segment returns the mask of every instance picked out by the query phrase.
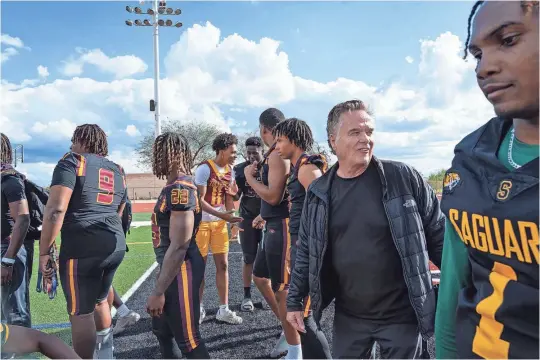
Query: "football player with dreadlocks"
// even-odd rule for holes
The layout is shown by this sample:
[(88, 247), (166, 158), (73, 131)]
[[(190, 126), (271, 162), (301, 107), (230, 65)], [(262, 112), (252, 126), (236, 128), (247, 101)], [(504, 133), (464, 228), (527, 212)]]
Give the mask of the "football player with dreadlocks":
[(86, 124), (77, 127), (73, 133), (71, 150), (59, 161), (54, 170), (50, 190), (50, 196), (46, 205), (40, 242), (40, 269), (45, 279), (49, 278), (56, 265), (49, 255), (50, 248), (61, 230), (61, 244), (59, 258), (59, 273), (71, 324), (73, 348), (81, 358), (113, 358), (113, 340), (110, 306), (107, 299), (114, 275), (124, 257), (126, 245), (121, 219), (127, 195), (124, 169), (118, 165), (107, 159), (108, 147), (106, 133), (96, 124)]
[(468, 21), (469, 35), (466, 42), (465, 58), (468, 52), (477, 60), (476, 75), (478, 84), (497, 115), (480, 128), (468, 135), (456, 146), (451, 168), (446, 172), (443, 189), (442, 208), (447, 218), (436, 321), (436, 346), (437, 358), (539, 358), (539, 352), (539, 86), (539, 1), (478, 1), (473, 7)]
[(147, 312), (152, 316), (153, 330), (159, 341), (163, 358), (175, 357), (172, 340), (174, 337), (179, 348), (188, 359), (210, 359), (209, 354), (199, 332), (200, 303), (199, 290), (204, 277), (205, 265), (195, 239), (202, 216), (198, 191), (191, 175), (193, 164), (188, 142), (182, 134), (167, 132), (157, 137), (153, 146), (153, 173), (159, 178), (165, 178), (167, 183), (161, 192), (156, 203), (152, 217), (152, 230), (154, 251), (160, 270), (154, 289), (147, 302)]
[(1, 267), (1, 319), (9, 324), (30, 327), (31, 323), (28, 287), (27, 275), (27, 253), (23, 243), (30, 224), (29, 208), (25, 193), (25, 186), (24, 177), (13, 168), (12, 148), (9, 138), (2, 132), (1, 137), (1, 172), (2, 176), (1, 187)]
[[(291, 240), (291, 273), (294, 268), (297, 241), (301, 215), (307, 189), (312, 181), (320, 177), (327, 170), (327, 163), (325, 158), (319, 154), (309, 156), (307, 152), (312, 150), (314, 141), (310, 126), (304, 121), (293, 117), (277, 124), (273, 131), (273, 135), (276, 140), (276, 151), (283, 159), (290, 160), (291, 170), (287, 182), (287, 189), (289, 194), (290, 208), (290, 215), (289, 232)], [(299, 313), (291, 312), (287, 314), (287, 320), (294, 325), (297, 324), (305, 331), (300, 333), (303, 357), (307, 359), (328, 359), (332, 357), (327, 340), (319, 326), (314, 321), (310, 307), (309, 296), (304, 303), (304, 311)]]

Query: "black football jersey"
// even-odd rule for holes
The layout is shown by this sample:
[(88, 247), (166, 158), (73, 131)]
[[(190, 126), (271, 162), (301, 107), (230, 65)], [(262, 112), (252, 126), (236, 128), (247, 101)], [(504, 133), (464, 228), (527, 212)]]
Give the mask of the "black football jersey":
[[(260, 213), (261, 217), (265, 220), (276, 219), (285, 219), (289, 217), (289, 208), (288, 193), (285, 187), (285, 193), (282, 200), (279, 204), (274, 206), (265, 201), (261, 198), (261, 209)], [(259, 169), (262, 181), (264, 185), (268, 186), (269, 167), (268, 163), (268, 159), (270, 155), (275, 149), (275, 143), (268, 151), (264, 156)]]
[(125, 250), (125, 238), (118, 210), (121, 204), (125, 203), (127, 196), (125, 173), (121, 166), (99, 155), (86, 153), (82, 154), (69, 152), (58, 162), (54, 170), (51, 187), (59, 185), (70, 188), (73, 192), (64, 219), (62, 230), (61, 254), (64, 256), (81, 257), (97, 256), (103, 253), (111, 253), (117, 250)]
[(471, 274), (470, 285), (462, 290), (459, 295), (456, 322), (456, 346), (460, 358), (539, 358), (539, 213), (538, 158), (513, 171), (509, 171), (497, 158), (498, 147), (512, 123), (496, 118), (465, 138), (456, 147), (452, 165), (445, 175), (441, 207), (450, 223), (467, 248)]
[(290, 234), (297, 234), (299, 230), (301, 216), (305, 198), (306, 191), (298, 178), (298, 173), (301, 166), (308, 164), (313, 164), (319, 168), (323, 173), (326, 171), (327, 165), (325, 160), (320, 154), (312, 155), (302, 154), (302, 156), (298, 159), (296, 164), (291, 169), (290, 174), (287, 180), (287, 190), (289, 194), (290, 208), (290, 217), (289, 230)]
[(193, 211), (195, 216), (193, 235), (185, 258), (195, 257), (199, 250), (194, 239), (199, 227), (202, 217), (202, 213), (200, 205), (198, 192), (191, 176), (181, 176), (172, 183), (165, 186), (162, 190), (154, 208), (152, 216), (152, 237), (154, 250), (157, 262), (161, 265), (166, 252), (170, 244), (170, 236), (169, 232), (171, 211)]
[[(244, 170), (250, 163), (246, 161), (234, 167), (235, 179), (238, 187), (242, 194), (240, 204), (240, 216), (246, 219), (253, 219), (260, 214), (261, 200), (258, 195), (247, 182), (245, 177)], [(260, 182), (262, 181), (261, 177), (259, 172), (257, 172), (256, 180)]]

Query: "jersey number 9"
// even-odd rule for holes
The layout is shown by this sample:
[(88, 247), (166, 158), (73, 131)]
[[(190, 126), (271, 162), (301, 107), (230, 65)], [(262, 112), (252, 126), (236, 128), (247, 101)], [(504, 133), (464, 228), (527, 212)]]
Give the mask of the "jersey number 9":
[(100, 191), (97, 196), (97, 201), (98, 203), (107, 205), (112, 204), (114, 197), (114, 173), (109, 170), (101, 168), (99, 171), (99, 180), (98, 186)]

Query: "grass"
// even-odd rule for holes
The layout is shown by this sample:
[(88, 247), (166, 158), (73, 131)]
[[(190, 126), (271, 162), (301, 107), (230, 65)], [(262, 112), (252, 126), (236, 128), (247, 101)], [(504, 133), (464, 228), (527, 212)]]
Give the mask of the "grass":
[(151, 213), (148, 213), (145, 212), (141, 213), (133, 213), (132, 216), (132, 221), (150, 221), (151, 219)]
[[(129, 249), (121, 265), (115, 275), (113, 285), (119, 294), (123, 295), (132, 285), (151, 265), (155, 260), (151, 240), (151, 232), (150, 227), (142, 227), (138, 228), (132, 228), (130, 233), (127, 238)], [(32, 325), (64, 323), (69, 321), (67, 313), (66, 304), (63, 292), (61, 286), (58, 286), (56, 297), (51, 301), (46, 294), (36, 292), (37, 272), (39, 259), (35, 256), (33, 266), (34, 272), (30, 286), (30, 296), (32, 319)], [(37, 255), (40, 251), (36, 248), (35, 252)], [(62, 332), (67, 329), (61, 329)]]

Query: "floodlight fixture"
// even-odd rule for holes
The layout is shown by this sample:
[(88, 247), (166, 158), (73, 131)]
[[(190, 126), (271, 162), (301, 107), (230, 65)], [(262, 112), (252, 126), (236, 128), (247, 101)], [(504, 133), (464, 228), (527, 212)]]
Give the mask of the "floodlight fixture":
[(159, 19), (158, 21), (158, 25), (160, 26), (164, 26), (165, 25), (165, 21), (163, 19)]
[(175, 27), (179, 28), (183, 26), (184, 25), (180, 22), (177, 22), (175, 25)]
[(158, 13), (160, 14), (164, 14), (165, 10), (165, 8), (161, 7), (158, 9)]
[(132, 26), (133, 24), (131, 20), (126, 20), (125, 22), (127, 26)]
[(154, 15), (154, 10), (152, 9), (148, 9), (147, 12), (147, 14), (152, 15)]
[(136, 26), (142, 26), (142, 22), (138, 19), (137, 18), (134, 22)]
[(147, 19), (146, 18), (143, 22), (145, 26), (150, 26), (151, 24), (149, 20)]
[(167, 8), (166, 12), (168, 13), (166, 14), (170, 14), (169, 15), (173, 13), (174, 10), (171, 8)]
[(136, 14), (142, 14), (142, 11), (140, 7), (135, 7), (134, 10)]
[(176, 15), (180, 15), (181, 14), (181, 10), (180, 9), (176, 9), (174, 13)]
[(126, 10), (127, 12), (132, 13), (133, 11), (133, 10), (130, 6), (126, 6)]

